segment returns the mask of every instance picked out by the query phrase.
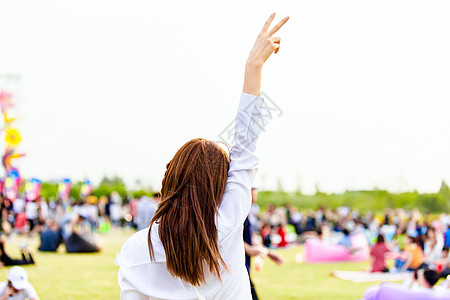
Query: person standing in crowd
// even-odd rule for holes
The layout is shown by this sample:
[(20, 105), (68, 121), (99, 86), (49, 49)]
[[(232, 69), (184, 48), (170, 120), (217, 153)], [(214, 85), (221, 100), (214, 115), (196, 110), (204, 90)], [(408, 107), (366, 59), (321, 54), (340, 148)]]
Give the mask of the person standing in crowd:
[(276, 14), (272, 14), (263, 27), (249, 55), (245, 73), (244, 86), (238, 106), (235, 125), (235, 142), (230, 152), (230, 156), (216, 143), (201, 138), (190, 140), (181, 147), (167, 165), (161, 188), (161, 201), (148, 229), (139, 231), (129, 238), (120, 251), (118, 280), (121, 290), (121, 300), (157, 298), (170, 299), (250, 299), (251, 295), (249, 279), (244, 260), (243, 224), (250, 210), (252, 181), (257, 170), (258, 160), (254, 153), (257, 139), (270, 119), (270, 113), (260, 96), (262, 67), (271, 54), (278, 53), (280, 38), (272, 36), (288, 21), (287, 16), (270, 30), (270, 25)]
[(110, 215), (110, 216), (112, 223), (115, 227), (118, 227), (122, 224), (120, 224), (122, 217), (122, 200), (120, 196), (117, 192), (112, 192), (111, 195)]
[(156, 192), (152, 194), (154, 195), (153, 196), (152, 198), (154, 202), (158, 205), (159, 205), (161, 199), (161, 195), (160, 192)]
[(84, 204), (86, 208), (86, 215), (88, 216), (88, 220), (91, 226), (92, 230), (93, 231), (98, 228), (99, 224), (99, 212), (97, 203), (99, 199), (95, 196), (89, 196)]
[(12, 231), (11, 226), (11, 225), (8, 221), (8, 211), (6, 201), (8, 200), (3, 196), (4, 195), (0, 193), (0, 232), (4, 232), (7, 234), (8, 234)]
[(27, 221), (29, 225), (29, 232), (32, 233), (36, 225), (38, 225), (39, 219), (39, 207), (35, 202), (31, 201), (30, 201), (25, 204), (25, 213)]
[[(259, 256), (262, 260), (268, 257), (272, 260), (278, 265), (282, 265), (284, 263), (284, 259), (282, 257), (265, 247), (260, 245), (254, 247), (252, 240), (252, 225), (249, 218), (250, 214), (248, 215), (244, 222), (243, 231), (243, 235), (245, 254), (245, 264), (247, 271), (249, 275), (252, 300), (258, 300), (258, 298), (255, 287), (251, 279), (250, 273), (251, 267), (251, 258)], [(256, 203), (257, 199), (258, 191), (256, 188), (252, 188), (251, 194), (252, 196), (252, 203)]]
[(23, 211), (24, 211), (25, 205), (25, 201), (20, 197), (18, 197), (13, 203), (13, 210), (15, 214), (17, 214)]
[(45, 223), (45, 219), (46, 221), (49, 217), (49, 210), (48, 205), (44, 198), (40, 197), (39, 197), (36, 202), (36, 203), (38, 207), (38, 223), (42, 225), (43, 224)]
[(139, 231), (148, 227), (149, 227), (150, 222), (154, 215), (158, 207), (158, 206), (157, 202), (147, 196), (142, 196), (139, 201), (137, 205), (136, 219), (137, 229)]
[(252, 203), (248, 217), (248, 219), (252, 227), (252, 231), (256, 231), (261, 225), (260, 223), (259, 225), (259, 220), (260, 208), (257, 203), (257, 197), (258, 191), (257, 187), (253, 187), (252, 190)]
[(111, 195), (108, 195), (107, 198), (107, 200), (104, 207), (105, 218), (107, 222), (111, 224), (111, 209), (110, 209), (112, 204), (111, 197)]
[(0, 300), (35, 300), (39, 300), (38, 294), (32, 285), (28, 281), (28, 275), (25, 269), (18, 266), (13, 266), (8, 272), (7, 277), (7, 281), (0, 282)]
[(132, 220), (131, 225), (132, 223), (133, 228), (137, 229), (137, 206), (139, 202), (139, 198), (133, 197), (130, 201), (129, 205), (130, 211), (130, 215), (132, 216)]

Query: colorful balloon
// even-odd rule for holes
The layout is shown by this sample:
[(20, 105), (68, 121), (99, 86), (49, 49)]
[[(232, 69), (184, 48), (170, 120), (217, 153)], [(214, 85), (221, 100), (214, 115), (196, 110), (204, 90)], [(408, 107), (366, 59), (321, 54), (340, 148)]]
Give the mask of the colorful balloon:
[(58, 198), (63, 199), (61, 200), (66, 200), (69, 198), (71, 186), (71, 180), (67, 178), (66, 178), (59, 184), (58, 189)]
[(35, 201), (39, 198), (41, 190), (42, 185), (41, 181), (35, 178), (33, 178), (27, 182), (25, 186), (25, 192), (26, 200), (29, 201)]
[(17, 196), (19, 188), (20, 179), (20, 175), (17, 169), (13, 168), (8, 172), (4, 185), (3, 190), (4, 195), (8, 200), (13, 201), (17, 198)]
[(88, 180), (85, 180), (82, 185), (81, 187), (80, 194), (81, 198), (85, 198), (88, 197), (91, 193), (93, 189), (92, 183)]

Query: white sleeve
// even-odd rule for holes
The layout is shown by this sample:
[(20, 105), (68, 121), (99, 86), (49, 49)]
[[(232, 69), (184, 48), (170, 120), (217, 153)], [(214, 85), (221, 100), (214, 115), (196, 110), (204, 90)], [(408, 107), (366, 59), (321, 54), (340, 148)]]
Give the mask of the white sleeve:
[(120, 299), (123, 300), (147, 300), (150, 298), (135, 290), (135, 289), (130, 283), (123, 275), (123, 267), (121, 266), (119, 267), (118, 280), (121, 291), (120, 294)]
[(147, 300), (150, 298), (136, 291), (131, 290), (127, 290), (125, 291), (121, 291), (120, 298), (122, 300)]
[(7, 282), (5, 281), (1, 282), (0, 283), (0, 296), (4, 296), (3, 295), (5, 291), (7, 286)]
[(26, 297), (29, 299), (37, 299), (38, 297), (37, 293), (34, 288), (30, 283), (29, 286), (28, 286), (24, 289), (25, 291)]
[(232, 228), (242, 225), (249, 212), (251, 204), (251, 189), (253, 180), (256, 173), (259, 160), (253, 152), (255, 151), (257, 138), (264, 129), (271, 117), (270, 112), (262, 97), (248, 94), (242, 92), (235, 122), (235, 141), (230, 153), (230, 165), (228, 173), (227, 184), (218, 213), (218, 221), (219, 227)]

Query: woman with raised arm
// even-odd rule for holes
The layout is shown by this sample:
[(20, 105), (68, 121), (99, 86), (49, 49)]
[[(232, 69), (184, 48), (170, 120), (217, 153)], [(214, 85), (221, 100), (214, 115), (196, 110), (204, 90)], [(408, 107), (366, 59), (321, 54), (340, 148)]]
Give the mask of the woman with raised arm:
[(270, 55), (279, 51), (280, 38), (272, 36), (288, 21), (287, 16), (271, 29), (269, 28), (276, 14), (272, 14), (263, 27), (249, 55), (246, 65), (243, 91), (238, 108), (235, 125), (235, 141), (229, 156), (215, 143), (204, 139), (193, 139), (181, 147), (167, 166), (161, 189), (161, 201), (149, 227), (138, 232), (129, 238), (120, 251), (119, 258), (120, 265), (118, 278), (122, 300), (153, 299), (251, 299), (249, 279), (244, 261), (243, 224), (251, 205), (251, 192), (252, 182), (257, 169), (258, 159), (254, 154), (257, 139), (270, 118), (270, 114), (260, 96), (261, 74), (263, 65)]

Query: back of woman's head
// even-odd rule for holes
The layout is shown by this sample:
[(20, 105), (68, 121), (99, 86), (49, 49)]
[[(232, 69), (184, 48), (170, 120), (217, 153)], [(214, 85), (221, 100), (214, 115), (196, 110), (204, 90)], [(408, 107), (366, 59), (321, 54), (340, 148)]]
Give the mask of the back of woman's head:
[[(219, 252), (217, 231), (215, 223), (215, 217), (225, 190), (228, 172), (229, 162), (228, 156), (218, 145), (213, 142), (202, 139), (193, 139), (181, 147), (167, 166), (162, 184), (161, 195), (161, 201), (155, 214), (151, 221), (150, 226), (156, 221), (159, 225), (159, 236), (166, 254), (166, 267), (172, 275), (194, 285), (198, 285), (205, 282), (204, 266), (220, 279), (220, 264), (226, 266)], [(148, 241), (151, 259), (155, 259), (150, 237), (150, 229)]]
[(378, 234), (377, 238), (376, 243), (385, 243), (385, 240), (383, 235), (382, 234)]

